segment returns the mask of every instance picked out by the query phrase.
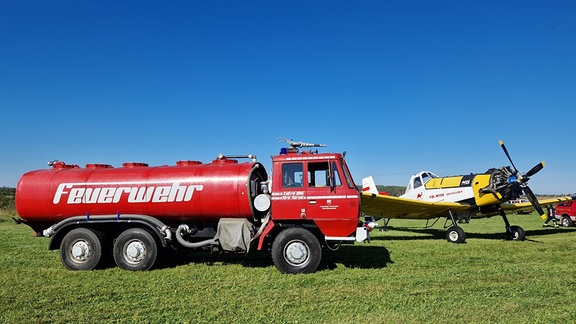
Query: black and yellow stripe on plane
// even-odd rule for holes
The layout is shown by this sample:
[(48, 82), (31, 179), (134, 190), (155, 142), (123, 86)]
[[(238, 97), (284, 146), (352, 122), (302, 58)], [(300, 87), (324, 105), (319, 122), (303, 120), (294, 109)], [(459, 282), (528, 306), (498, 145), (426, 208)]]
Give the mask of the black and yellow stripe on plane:
[(473, 173), (469, 175), (461, 176), (457, 176), (443, 177), (433, 178), (426, 182), (425, 188), (428, 190), (439, 189), (444, 189), (462, 187), (468, 187), (472, 185), (472, 182), (475, 176)]
[(478, 206), (484, 206), (502, 203), (502, 196), (498, 193), (482, 193), (480, 190), (490, 185), (491, 174), (470, 174), (470, 175), (443, 177), (430, 179), (424, 187), (428, 190), (468, 187), (472, 186), (474, 194), (475, 204)]

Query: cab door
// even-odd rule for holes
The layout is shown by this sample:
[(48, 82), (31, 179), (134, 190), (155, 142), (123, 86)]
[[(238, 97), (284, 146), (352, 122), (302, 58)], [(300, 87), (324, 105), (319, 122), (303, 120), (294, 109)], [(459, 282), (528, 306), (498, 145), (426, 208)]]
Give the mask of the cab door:
[(274, 163), (273, 183), (272, 190), (272, 218), (278, 220), (284, 219), (291, 220), (301, 219), (306, 217), (306, 211), (307, 203), (306, 199), (305, 172), (305, 161), (279, 161)]
[(346, 196), (342, 186), (342, 181), (340, 176), (340, 172), (335, 161), (311, 161), (307, 163), (307, 170), (306, 174), (307, 182), (307, 199), (308, 205), (307, 209), (308, 217), (316, 219), (335, 219), (345, 217), (347, 211)]
[(358, 221), (358, 193), (356, 188), (349, 188), (343, 176), (343, 172), (342, 167), (338, 160), (327, 160), (325, 161), (309, 161), (306, 168), (307, 190), (307, 202), (306, 215), (308, 219), (313, 219), (316, 224), (324, 235), (333, 237), (338, 236), (342, 237), (350, 235), (355, 231)]

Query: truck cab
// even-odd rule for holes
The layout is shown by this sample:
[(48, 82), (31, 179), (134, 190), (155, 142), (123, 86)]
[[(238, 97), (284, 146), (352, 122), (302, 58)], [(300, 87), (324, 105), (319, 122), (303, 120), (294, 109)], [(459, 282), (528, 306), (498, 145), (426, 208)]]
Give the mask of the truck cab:
[(296, 150), (283, 150), (281, 154), (273, 157), (272, 188), (272, 204), (271, 209), (274, 220), (306, 222), (314, 223), (324, 235), (326, 240), (336, 238), (340, 241), (345, 240), (353, 241), (359, 218), (360, 212), (360, 194), (354, 183), (344, 159), (342, 155), (337, 153), (325, 153), (319, 154), (308, 151), (300, 152)]
[(314, 271), (318, 266), (322, 258), (322, 248), (334, 249), (343, 244), (351, 244), (356, 241), (361, 242), (369, 238), (368, 229), (360, 219), (360, 193), (354, 183), (342, 154), (334, 153), (319, 153), (312, 151), (300, 151), (298, 148), (324, 146), (315, 144), (287, 141), (291, 147), (282, 149), (279, 155), (272, 157), (273, 165), (270, 190), (271, 203), (270, 210), (270, 219), (263, 228), (258, 245), (258, 250), (264, 249), (264, 245), (269, 246), (274, 264), (282, 273), (306, 273)]

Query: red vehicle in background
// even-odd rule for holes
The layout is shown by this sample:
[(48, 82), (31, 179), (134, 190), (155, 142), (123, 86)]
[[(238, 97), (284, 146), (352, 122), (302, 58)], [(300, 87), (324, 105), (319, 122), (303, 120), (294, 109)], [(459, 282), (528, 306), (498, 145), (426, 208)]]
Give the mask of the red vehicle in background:
[(555, 218), (561, 222), (562, 226), (569, 227), (573, 226), (576, 221), (576, 204), (573, 200), (568, 202), (559, 204), (556, 207)]

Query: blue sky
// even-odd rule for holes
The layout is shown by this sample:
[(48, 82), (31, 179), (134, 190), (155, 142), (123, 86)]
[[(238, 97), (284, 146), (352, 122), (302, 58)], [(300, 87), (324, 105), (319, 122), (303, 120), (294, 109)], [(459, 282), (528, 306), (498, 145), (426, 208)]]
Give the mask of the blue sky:
[(127, 161), (147, 162), (151, 165), (172, 164), (179, 160), (211, 161), (219, 154), (254, 154), (270, 169), (270, 157), (279, 151), (278, 137), (327, 144), (330, 151), (347, 151), (347, 159), (356, 182), (371, 174), (379, 185), (406, 185), (410, 175), (424, 169), (444, 176), (479, 172), (509, 164), (497, 141), (504, 140), (518, 168), (525, 172), (543, 159), (547, 166), (529, 182), (535, 193), (576, 193), (575, 154), (571, 144), (576, 113), (576, 1), (110, 1), (5, 1), (0, 2), (0, 125), (4, 136), (0, 157), (0, 186), (15, 186), (23, 172), (47, 167), (46, 162), (55, 158), (71, 164), (106, 163), (118, 166)]

